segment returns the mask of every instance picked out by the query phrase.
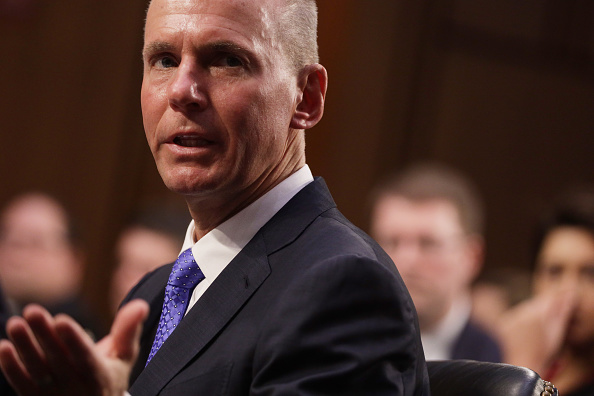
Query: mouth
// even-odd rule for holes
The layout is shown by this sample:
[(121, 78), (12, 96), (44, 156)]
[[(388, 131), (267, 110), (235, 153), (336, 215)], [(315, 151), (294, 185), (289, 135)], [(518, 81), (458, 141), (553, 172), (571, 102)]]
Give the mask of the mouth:
[(205, 147), (214, 143), (209, 140), (197, 136), (185, 135), (180, 136), (176, 136), (173, 140), (173, 144), (183, 147)]

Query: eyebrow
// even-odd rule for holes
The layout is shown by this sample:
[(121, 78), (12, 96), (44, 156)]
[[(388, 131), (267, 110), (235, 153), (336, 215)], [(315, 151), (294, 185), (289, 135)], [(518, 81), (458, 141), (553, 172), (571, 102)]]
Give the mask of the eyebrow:
[(144, 58), (149, 54), (154, 54), (162, 52), (171, 52), (173, 51), (175, 47), (171, 44), (167, 42), (159, 41), (155, 41), (157, 42), (152, 42), (148, 44), (143, 48), (142, 53), (143, 58)]
[[(225, 41), (218, 41), (206, 44), (201, 48), (218, 51), (242, 52), (247, 53), (251, 51), (242, 46), (231, 42)], [(172, 52), (175, 50), (175, 46), (170, 43), (162, 41), (156, 41), (148, 44), (143, 48), (142, 53), (143, 56), (146, 56), (147, 54), (151, 54), (163, 52)]]
[(207, 48), (217, 51), (243, 52), (250, 52), (245, 48), (237, 44), (231, 42), (225, 41), (219, 41), (211, 43), (210, 43), (204, 46)]

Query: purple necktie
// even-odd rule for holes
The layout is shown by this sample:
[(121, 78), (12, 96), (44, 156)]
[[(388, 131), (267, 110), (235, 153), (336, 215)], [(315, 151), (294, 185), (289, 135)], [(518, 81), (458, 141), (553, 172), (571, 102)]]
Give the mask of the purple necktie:
[(166, 286), (164, 302), (158, 328), (147, 362), (148, 363), (177, 326), (181, 320), (185, 313), (192, 291), (197, 284), (205, 278), (194, 258), (190, 248), (182, 252), (174, 264)]

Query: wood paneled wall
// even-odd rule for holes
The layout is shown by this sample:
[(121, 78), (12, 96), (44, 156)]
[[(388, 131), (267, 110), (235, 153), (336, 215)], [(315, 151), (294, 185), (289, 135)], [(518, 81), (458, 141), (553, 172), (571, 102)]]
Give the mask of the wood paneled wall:
[[(594, 182), (594, 134), (594, 5), (588, 0), (370, 0), (320, 0), (320, 54), (330, 76), (326, 115), (319, 126), (308, 132), (307, 158), (315, 174), (324, 175), (342, 211), (361, 228), (367, 228), (366, 194), (380, 176), (419, 159), (438, 159), (462, 169), (478, 184), (485, 197), (487, 209), (487, 266), (528, 266), (531, 228), (535, 215), (554, 194), (573, 181)], [(62, 2), (44, 0), (0, 1), (0, 137), (0, 171), (2, 175), (1, 203), (21, 190), (46, 190), (58, 196), (70, 207), (85, 228), (89, 254), (86, 292), (100, 313), (107, 317), (104, 294), (113, 264), (113, 243), (124, 216), (149, 195), (179, 201), (162, 186), (144, 139), (139, 102), (141, 75), (140, 53), (145, 0), (117, 0)]]

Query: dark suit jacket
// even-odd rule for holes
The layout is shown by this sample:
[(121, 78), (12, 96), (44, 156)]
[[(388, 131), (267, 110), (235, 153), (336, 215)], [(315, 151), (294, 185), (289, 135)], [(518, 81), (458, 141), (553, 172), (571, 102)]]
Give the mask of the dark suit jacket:
[(455, 343), (452, 355), (452, 359), (466, 359), (498, 363), (502, 362), (502, 354), (499, 346), (495, 339), (479, 326), (469, 320)]
[(338, 211), (322, 179), (317, 179), (302, 190), (265, 225), (219, 276), (181, 322), (148, 365), (144, 368), (160, 316), (165, 286), (172, 265), (162, 267), (143, 279), (126, 299), (142, 298), (149, 302), (152, 309), (142, 337), (140, 357), (132, 373), (130, 393), (134, 396), (167, 395), (373, 395), (429, 395), (428, 381), (415, 311), (409, 295), (392, 262), (373, 240), (346, 220)]

